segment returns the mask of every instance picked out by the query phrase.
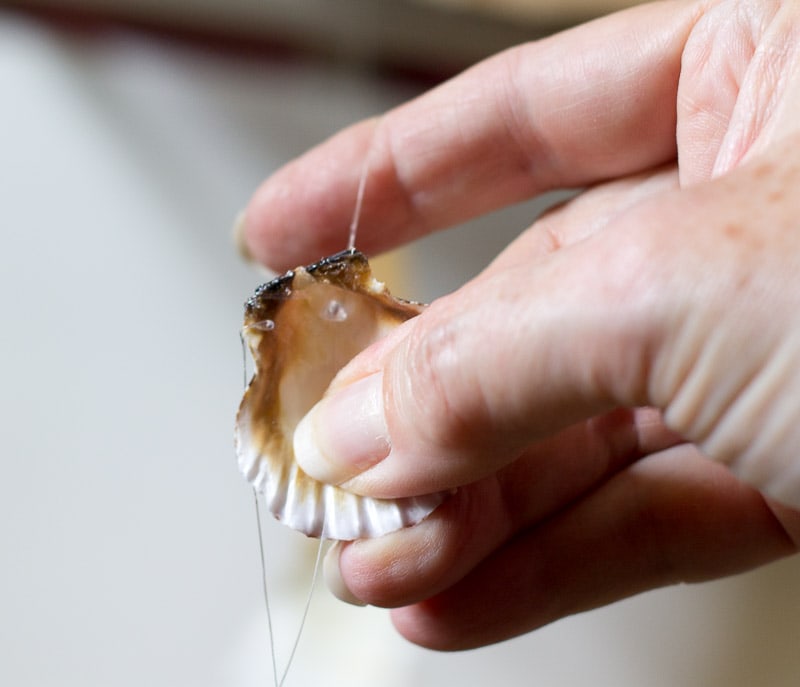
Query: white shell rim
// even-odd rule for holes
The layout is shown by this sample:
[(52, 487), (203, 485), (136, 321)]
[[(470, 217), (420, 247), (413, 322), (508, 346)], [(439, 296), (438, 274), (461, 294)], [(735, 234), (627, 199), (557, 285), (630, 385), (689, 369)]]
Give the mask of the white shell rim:
[(276, 518), (288, 526), (312, 537), (346, 541), (357, 539), (378, 537), (420, 522), (445, 500), (447, 494), (439, 493), (395, 499), (379, 499), (354, 494), (335, 486), (321, 483), (304, 473), (294, 461), (288, 466), (270, 465), (269, 459), (258, 451), (249, 430), (250, 418), (245, 404), (240, 410), (235, 433), (236, 449), (240, 470), (247, 480), (264, 499), (268, 509)]

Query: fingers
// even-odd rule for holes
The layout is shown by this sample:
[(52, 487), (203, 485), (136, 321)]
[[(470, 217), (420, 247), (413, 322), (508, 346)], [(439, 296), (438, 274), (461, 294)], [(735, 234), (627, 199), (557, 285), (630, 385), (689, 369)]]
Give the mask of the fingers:
[[(471, 483), (514, 461), (526, 446), (574, 423), (617, 407), (652, 405), (665, 409), (666, 423), (713, 458), (724, 462), (743, 480), (788, 505), (800, 505), (800, 468), (795, 458), (800, 439), (794, 400), (800, 387), (800, 341), (793, 325), (800, 298), (794, 286), (798, 256), (795, 202), (783, 193), (800, 179), (800, 169), (778, 151), (719, 179), (678, 192), (664, 191), (647, 197), (613, 218), (604, 230), (554, 251), (520, 243), (529, 260), (505, 256), (508, 268), (492, 271), (436, 303), (389, 338), (348, 365), (327, 395), (301, 424), (303, 441), (296, 443), (296, 457), (308, 474), (359, 493), (389, 497), (425, 493)], [(348, 440), (350, 425), (359, 428), (357, 445)]]
[(519, 459), (496, 475), (461, 488), (430, 516), (417, 526), (377, 539), (361, 540), (345, 546), (339, 558), (343, 579), (333, 584), (340, 598), (356, 599), (382, 606), (398, 606), (420, 601), (455, 584), (487, 556), (522, 529), (547, 518), (584, 495), (642, 456), (682, 441), (665, 428), (658, 413), (651, 409), (628, 410), (620, 409), (601, 417), (574, 426), (526, 450)]
[(683, 53), (681, 81), (678, 96), (678, 116), (677, 139), (680, 150), (682, 186), (725, 174), (745, 160), (761, 153), (775, 141), (798, 130), (797, 106), (800, 96), (797, 81), (790, 76), (797, 73), (800, 56), (796, 48), (796, 34), (800, 9), (796, 3), (776, 3), (769, 0), (716, 3), (697, 23)]
[(524, 232), (497, 257), (481, 275), (491, 275), (522, 264), (532, 265), (558, 250), (577, 243), (599, 232), (630, 208), (645, 199), (678, 187), (677, 165), (673, 163), (664, 167), (597, 185), (543, 214), (528, 231)]
[(393, 611), (394, 624), (407, 639), (427, 647), (442, 650), (461, 650), (489, 644), (529, 631), (567, 615), (585, 611), (655, 587), (682, 582), (695, 582), (740, 572), (794, 552), (795, 548), (759, 493), (739, 483), (726, 469), (703, 458), (684, 445), (644, 460), (620, 474), (576, 506), (513, 539), (455, 585), (421, 603)]
[(355, 492), (385, 497), (425, 493), (471, 483), (513, 461), (526, 446), (576, 422), (620, 406), (645, 405), (648, 338), (654, 330), (649, 302), (634, 288), (641, 276), (618, 241), (586, 241), (559, 251), (532, 267), (525, 263), (478, 280), (439, 302), (343, 371), (337, 391), (325, 397), (297, 428), (294, 452), (302, 468), (319, 480), (339, 484)]
[[(328, 409), (327, 418), (304, 421), (296, 434), (295, 453), (306, 471), (328, 481), (341, 482), (385, 456), (386, 444), (378, 442), (373, 448), (370, 440), (390, 433), (385, 421), (385, 414), (373, 412), (382, 406), (385, 382), (383, 377), (377, 375), (385, 362), (417, 323), (409, 323), (360, 356), (354, 363), (343, 370), (331, 386), (331, 391), (341, 390), (337, 404), (321, 403)], [(516, 269), (526, 275), (533, 265), (542, 261), (557, 250), (578, 242), (602, 229), (611, 221), (639, 201), (675, 187), (677, 177), (675, 167), (671, 165), (661, 170), (599, 185), (547, 214), (508, 248), (481, 276), (478, 281), (508, 280), (507, 270)], [(346, 473), (331, 471), (333, 467), (328, 459), (331, 438), (340, 452), (349, 456), (351, 470)], [(488, 334), (480, 333), (479, 343), (494, 346), (493, 341), (501, 345), (506, 339), (499, 329)], [(491, 309), (493, 288), (489, 282), (485, 288), (476, 283), (470, 287), (484, 297), (482, 302)], [(499, 287), (506, 293), (519, 292), (523, 298), (528, 298), (522, 283), (511, 283), (509, 287)], [(493, 452), (498, 463), (514, 457), (494, 443)], [(492, 347), (483, 354), (482, 369), (491, 364)], [(471, 319), (480, 323), (480, 312), (468, 303), (464, 307), (475, 316)], [(408, 425), (410, 432), (417, 432), (421, 425), (411, 421)], [(446, 423), (440, 426), (441, 432), (447, 432), (452, 424)], [(506, 324), (517, 329), (517, 320), (506, 320)], [(500, 369), (492, 366), (493, 373), (500, 374)], [(413, 470), (412, 463), (405, 463), (408, 470)], [(488, 471), (492, 466), (487, 462), (483, 468)], [(348, 487), (357, 489), (358, 485), (351, 483)], [(466, 483), (467, 478), (460, 478), (459, 483)]]
[(498, 55), (412, 102), (378, 119), (356, 124), (279, 171), (258, 190), (247, 209), (244, 240), (252, 256), (276, 269), (290, 268), (344, 247), (354, 207), (359, 177), (366, 159), (370, 166), (357, 244), (368, 253), (384, 250), (431, 231), (555, 187), (579, 186), (647, 169), (675, 157), (675, 102), (682, 49), (699, 10), (695, 3), (665, 2), (636, 8)]

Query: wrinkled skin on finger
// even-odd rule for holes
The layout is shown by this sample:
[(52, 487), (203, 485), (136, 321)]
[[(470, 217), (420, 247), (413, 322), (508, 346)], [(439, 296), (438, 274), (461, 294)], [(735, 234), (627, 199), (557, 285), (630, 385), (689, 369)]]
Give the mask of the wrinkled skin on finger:
[(391, 608), (398, 631), (416, 643), (439, 649), (462, 649), (499, 641), (568, 615), (665, 584), (709, 579), (749, 569), (796, 551), (800, 538), (800, 331), (794, 323), (800, 307), (800, 117), (800, 4), (770, 0), (666, 1), (636, 8), (497, 56), (403, 107), (336, 135), (265, 182), (248, 207), (245, 238), (253, 256), (281, 270), (338, 248), (350, 216), (361, 163), (369, 152), (372, 168), (359, 239), (366, 251), (384, 250), (453, 223), (554, 188), (581, 186), (588, 190), (541, 218), (476, 278), (355, 359), (333, 382), (331, 394), (371, 375), (381, 375), (389, 454), (347, 480), (348, 490), (392, 497), (455, 488), (456, 494), (425, 523), (382, 539), (343, 545), (338, 559), (342, 584), (355, 599)]
[[(797, 547), (758, 492), (743, 485), (727, 471), (684, 445), (643, 459), (564, 510), (509, 539), (454, 584), (420, 602), (392, 611), (394, 624), (407, 639), (427, 647), (443, 650), (461, 650), (493, 643), (535, 629), (560, 618), (606, 604), (652, 588), (683, 582), (698, 582), (740, 572), (794, 552)], [(343, 566), (360, 564), (357, 550), (352, 561), (343, 555)]]
[[(616, 411), (567, 428), (527, 448), (504, 468), (470, 482), (431, 520), (384, 540), (358, 542), (344, 549), (339, 560), (344, 581), (354, 595), (365, 602), (399, 608), (392, 613), (399, 631), (414, 642), (440, 649), (463, 649), (502, 640), (569, 614), (592, 608), (648, 589), (677, 582), (705, 580), (746, 570), (797, 551), (800, 517), (795, 510), (780, 506), (701, 453), (705, 435), (695, 431), (701, 412), (681, 413), (688, 421), (667, 423), (657, 411)], [(737, 278), (753, 251), (747, 244), (730, 249), (731, 274), (710, 270), (708, 284), (694, 276), (691, 289), (681, 295), (680, 279), (673, 277), (685, 261), (658, 270), (677, 282), (673, 292), (682, 299), (695, 298), (697, 287), (718, 293), (719, 308), (732, 310), (730, 322), (750, 321), (745, 337), (756, 331), (768, 342), (772, 322), (786, 322), (797, 304), (797, 294), (763, 294), (770, 307), (744, 312), (728, 304), (729, 286), (718, 281)], [(697, 223), (709, 232), (712, 221), (720, 221), (716, 240), (689, 227), (684, 235), (659, 230), (647, 239), (641, 226), (633, 226), (629, 240), (659, 254), (669, 253), (660, 240), (690, 245), (692, 234), (701, 240), (690, 252), (703, 262), (702, 244), (716, 256), (730, 226), (747, 225), (748, 196), (727, 178), (722, 185), (730, 215)], [(549, 226), (542, 237), (536, 225), (489, 268), (484, 279), (519, 262), (511, 254), (518, 247), (526, 255), (521, 264), (546, 260), (561, 249), (549, 234), (559, 234), (561, 217), (585, 211), (578, 205), (590, 202), (593, 194), (605, 205), (615, 190), (597, 190), (539, 220)], [(738, 173), (743, 185), (771, 195), (776, 189), (755, 184), (751, 175), (789, 174), (791, 183), (776, 180), (776, 188), (792, 188), (800, 176), (788, 163), (759, 163)], [(763, 245), (775, 245), (777, 254), (795, 253), (794, 217), (782, 217), (777, 213), (768, 217), (774, 237), (757, 230)], [(628, 378), (618, 396), (633, 403), (650, 399), (642, 381)], [(623, 219), (635, 185), (618, 184), (620, 211), (608, 216)], [(738, 356), (744, 342), (735, 331), (720, 330), (719, 335)], [(738, 367), (722, 347), (712, 357), (727, 374)], [(783, 282), (778, 269), (796, 269), (782, 261), (764, 272), (777, 289)], [(648, 257), (636, 265), (644, 283), (657, 279), (646, 270), (661, 263)], [(776, 410), (763, 409), (765, 414), (778, 416), (785, 388), (780, 384), (773, 389)], [(753, 429), (740, 422), (721, 424), (743, 433), (741, 454)], [(646, 202), (661, 202), (658, 193), (675, 193), (667, 179), (661, 191), (646, 196)], [(607, 385), (626, 380), (625, 370), (610, 371)], [(701, 214), (710, 204), (699, 186), (697, 209)], [(702, 346), (695, 356), (695, 368), (701, 370)], [(737, 398), (740, 407), (749, 403), (746, 391)], [(720, 397), (720, 413), (731, 407), (730, 402)], [(754, 403), (766, 402), (762, 386)], [(589, 233), (592, 241), (602, 235), (602, 228)], [(715, 318), (714, 327), (724, 326), (726, 318)], [(623, 352), (619, 359), (628, 366), (631, 358)], [(670, 215), (666, 207), (659, 211), (668, 223)], [(616, 263), (604, 262), (604, 275)]]
[(368, 255), (391, 248), (435, 230), (555, 188), (584, 186), (650, 169), (675, 159), (675, 101), (681, 65), (681, 49), (701, 9), (680, 1), (641, 8), (537, 42), (510, 49), (478, 65), (428, 93), (377, 118), (353, 125), (279, 170), (257, 190), (247, 208), (244, 240), (252, 257), (280, 272), (340, 250), (346, 237), (364, 161), (369, 158), (368, 186), (359, 224), (358, 247)]

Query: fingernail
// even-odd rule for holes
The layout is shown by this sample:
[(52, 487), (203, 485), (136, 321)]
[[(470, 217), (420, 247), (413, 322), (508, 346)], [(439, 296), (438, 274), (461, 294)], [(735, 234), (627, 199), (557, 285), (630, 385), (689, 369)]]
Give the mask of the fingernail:
[(374, 374), (355, 382), (320, 401), (298, 424), (293, 437), (295, 458), (302, 469), (313, 478), (329, 484), (339, 484), (362, 472), (387, 456), (390, 446), (383, 407), (382, 378), (380, 374)]
[(241, 258), (248, 263), (253, 263), (255, 260), (245, 240), (246, 222), (246, 211), (242, 210), (237, 215), (235, 219), (232, 233), (234, 242)]
[(367, 604), (356, 597), (345, 584), (342, 577), (339, 565), (339, 559), (342, 548), (341, 542), (336, 542), (329, 550), (326, 554), (323, 564), (323, 574), (326, 585), (334, 596), (340, 600), (349, 604), (357, 606), (366, 606)]

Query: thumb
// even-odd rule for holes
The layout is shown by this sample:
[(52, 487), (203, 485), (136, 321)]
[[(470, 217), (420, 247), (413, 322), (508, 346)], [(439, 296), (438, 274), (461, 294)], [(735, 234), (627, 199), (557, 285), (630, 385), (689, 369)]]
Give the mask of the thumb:
[[(544, 260), (519, 265), (479, 279), (431, 305), (422, 315), (406, 323), (397, 334), (358, 357), (340, 375), (330, 393), (302, 420), (295, 434), (295, 455), (302, 468), (317, 479), (377, 497), (398, 497), (447, 489), (475, 481), (514, 460), (527, 445), (573, 423), (620, 405), (643, 405), (644, 365), (636, 363), (646, 348), (640, 333), (650, 330), (641, 320), (651, 317), (641, 298), (632, 298), (624, 276), (632, 264), (618, 247), (604, 256), (606, 242), (588, 240), (563, 249)], [(614, 308), (613, 322), (608, 321), (609, 306)], [(620, 264), (624, 271), (614, 271), (613, 263)]]
[(800, 329), (795, 325), (800, 299), (796, 276), (800, 267), (800, 235), (797, 231), (798, 200), (783, 191), (800, 183), (800, 169), (784, 161), (778, 157), (748, 166), (706, 184), (666, 193), (637, 204), (599, 232), (532, 262), (508, 260), (509, 268), (482, 276), (434, 305), (392, 337), (347, 367), (338, 385), (300, 424), (295, 437), (297, 461), (313, 476), (373, 496), (400, 497), (452, 488), (490, 474), (519, 456), (524, 447), (570, 425), (616, 407), (654, 406), (662, 410), (666, 426), (727, 466), (740, 479), (787, 505), (800, 507), (800, 426), (797, 422), (800, 393)]

